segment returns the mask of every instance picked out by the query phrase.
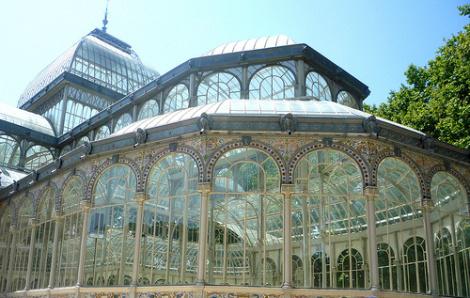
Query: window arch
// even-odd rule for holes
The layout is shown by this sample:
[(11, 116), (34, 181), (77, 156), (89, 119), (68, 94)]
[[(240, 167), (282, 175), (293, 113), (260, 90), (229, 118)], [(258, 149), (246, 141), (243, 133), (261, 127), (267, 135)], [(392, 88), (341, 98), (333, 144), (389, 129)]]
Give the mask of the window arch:
[(338, 103), (352, 108), (359, 109), (359, 108), (358, 104), (356, 100), (349, 92), (345, 91), (340, 91), (337, 95), (336, 101)]
[(470, 219), (463, 219), (458, 223), (457, 234), (457, 247), (459, 263), (460, 271), (459, 273), (461, 278), (462, 283), (462, 294), (464, 297), (470, 295)]
[(249, 89), (249, 99), (281, 99), (294, 97), (295, 81), (295, 76), (288, 68), (278, 65), (268, 66), (257, 71), (250, 80)]
[(50, 266), (52, 258), (53, 242), (55, 226), (55, 221), (54, 216), (55, 212), (56, 192), (53, 187), (48, 187), (41, 195), (37, 208), (37, 214), (36, 237), (33, 249), (32, 267), (30, 280), (32, 284), (30, 285), (31, 289), (47, 288), (51, 269)]
[(38, 145), (34, 145), (29, 148), (26, 153), (25, 164), (25, 169), (31, 171), (38, 169), (53, 160), (53, 156), (49, 150), (45, 147)]
[(20, 144), (13, 138), (7, 135), (0, 134), (0, 165), (8, 167), (14, 167), (18, 166), (20, 154)]
[(405, 285), (405, 291), (411, 292), (424, 293), (427, 291), (427, 278), (426, 255), (426, 249), (425, 240), (420, 237), (415, 236), (410, 238), (404, 243), (403, 248), (403, 270)]
[(109, 127), (107, 125), (103, 125), (96, 130), (95, 135), (95, 140), (99, 140), (103, 139), (107, 137), (111, 134)]
[(163, 284), (191, 283), (196, 277), (198, 242), (199, 238), (200, 198), (197, 191), (198, 175), (198, 168), (196, 162), (190, 155), (182, 153), (171, 153), (158, 161), (150, 170), (146, 185), (147, 200), (144, 206), (144, 214), (142, 232), (144, 236), (141, 243), (142, 259), (139, 275), (139, 280), (147, 280), (149, 284), (156, 284), (158, 280), (163, 280)]
[(337, 271), (337, 286), (341, 288), (364, 288), (365, 277), (364, 274), (364, 264), (362, 255), (355, 248), (350, 248), (342, 251), (338, 258)]
[(141, 107), (138, 116), (138, 120), (142, 120), (144, 119), (153, 117), (159, 114), (159, 106), (157, 100), (153, 99), (148, 99)]
[(395, 254), (391, 246), (386, 243), (378, 243), (377, 246), (378, 261), (379, 277), (379, 282), (380, 288), (387, 290), (392, 290), (397, 289), (397, 269), (395, 261)]
[(307, 74), (306, 79), (306, 95), (314, 97), (319, 100), (324, 101), (331, 101), (332, 99), (331, 92), (327, 82), (322, 75), (312, 71)]
[(90, 280), (93, 285), (104, 285), (104, 281), (103, 276), (113, 272), (118, 272), (117, 281), (117, 285), (124, 285), (123, 273), (132, 270), (133, 256), (135, 236), (135, 228), (137, 212), (137, 206), (133, 199), (135, 195), (137, 179), (134, 172), (128, 165), (122, 164), (113, 164), (104, 170), (97, 180), (93, 190), (92, 199), (92, 207), (90, 213), (90, 218), (88, 224), (87, 257), (85, 261), (85, 266), (93, 269), (86, 272), (85, 280)]
[(84, 197), (84, 184), (80, 176), (71, 176), (65, 183), (62, 194), (63, 227), (60, 236), (57, 272), (55, 285), (58, 287), (75, 286), (77, 279), (80, 249), (82, 219), (82, 214), (80, 206), (80, 202)]
[(114, 132), (116, 132), (132, 123), (133, 122), (132, 117), (129, 113), (125, 113), (121, 115), (117, 120), (114, 127)]
[(219, 73), (214, 73), (207, 76), (202, 80), (198, 87), (197, 94), (197, 99), (198, 106), (217, 102), (221, 101), (225, 99), (240, 99), (240, 84), (237, 78), (233, 75), (229, 73), (223, 72), (217, 72)]
[[(279, 196), (280, 184), (280, 174), (277, 165), (272, 157), (259, 150), (252, 148), (242, 147), (225, 152), (217, 161), (214, 167), (212, 189), (209, 211), (209, 247), (214, 247), (214, 253), (209, 253), (207, 257), (209, 277), (211, 283), (222, 284), (253, 285), (267, 285), (269, 272), (268, 263), (261, 260), (269, 258), (273, 259), (282, 254), (282, 201)], [(281, 281), (280, 276), (269, 276), (270, 280)]]
[(188, 108), (189, 106), (189, 91), (185, 84), (179, 84), (175, 86), (174, 86), (169, 92), (165, 100), (164, 107), (164, 113), (176, 111), (182, 109)]

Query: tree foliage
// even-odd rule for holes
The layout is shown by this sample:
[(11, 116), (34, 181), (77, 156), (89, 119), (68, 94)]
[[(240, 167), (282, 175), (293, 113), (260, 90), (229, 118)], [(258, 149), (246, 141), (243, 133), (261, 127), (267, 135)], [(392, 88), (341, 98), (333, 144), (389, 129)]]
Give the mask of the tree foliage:
[[(425, 67), (410, 65), (405, 73), (406, 79), (406, 84), (402, 84), (399, 90), (391, 92), (387, 102), (377, 106), (364, 106), (365, 110), (378, 116), (415, 128), (444, 142), (466, 149), (470, 149), (470, 26), (468, 23), (461, 32), (447, 40), (443, 46), (438, 50), (435, 58), (429, 61)], [(462, 16), (470, 16), (470, 4), (459, 7)]]

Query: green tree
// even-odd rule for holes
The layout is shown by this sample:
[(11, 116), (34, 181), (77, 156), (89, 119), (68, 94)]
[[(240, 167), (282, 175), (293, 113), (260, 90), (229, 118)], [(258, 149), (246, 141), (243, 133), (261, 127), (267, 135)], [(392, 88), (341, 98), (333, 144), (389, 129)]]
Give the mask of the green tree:
[[(407, 84), (402, 84), (399, 90), (391, 92), (387, 102), (381, 104), (377, 107), (365, 105), (365, 110), (378, 116), (415, 128), (444, 142), (466, 149), (470, 149), (470, 27), (468, 23), (461, 32), (447, 40), (443, 46), (439, 48), (434, 59), (430, 60), (426, 66), (422, 67), (410, 65), (405, 73)], [(470, 16), (470, 4), (459, 7), (462, 16)]]

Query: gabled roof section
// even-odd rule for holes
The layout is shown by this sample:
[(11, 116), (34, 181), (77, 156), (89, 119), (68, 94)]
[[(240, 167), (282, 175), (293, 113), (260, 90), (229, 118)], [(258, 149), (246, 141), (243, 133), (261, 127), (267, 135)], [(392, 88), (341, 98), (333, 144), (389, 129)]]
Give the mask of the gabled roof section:
[(262, 49), (289, 45), (296, 44), (292, 39), (287, 36), (283, 35), (277, 35), (275, 36), (271, 36), (252, 39), (244, 40), (233, 42), (223, 44), (215, 48), (203, 55), (204, 56), (208, 56), (224, 54)]
[(136, 53), (133, 51), (130, 45), (99, 29), (95, 29), (71, 47), (40, 72), (28, 85), (18, 101), (18, 107), (22, 107), (37, 94), (48, 87), (52, 82), (64, 73), (71, 73), (94, 83), (112, 90), (121, 94), (125, 95), (138, 89), (157, 77), (158, 73), (143, 65)]

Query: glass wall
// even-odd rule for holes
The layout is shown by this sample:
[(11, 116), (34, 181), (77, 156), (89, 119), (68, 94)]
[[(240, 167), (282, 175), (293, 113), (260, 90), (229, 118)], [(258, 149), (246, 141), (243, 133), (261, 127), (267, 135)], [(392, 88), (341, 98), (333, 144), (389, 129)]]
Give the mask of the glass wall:
[(327, 82), (326, 81), (321, 75), (315, 72), (309, 72), (306, 77), (306, 96), (312, 96), (316, 98), (317, 100), (326, 101), (331, 101), (332, 99), (331, 92)]
[(0, 165), (7, 167), (14, 167), (18, 166), (20, 155), (20, 144), (13, 138), (7, 135), (0, 134)]
[(114, 132), (116, 132), (132, 123), (132, 116), (128, 113), (124, 113), (117, 119), (114, 128)]
[(139, 284), (144, 285), (181, 284), (194, 283), (196, 276), (198, 243), (199, 239), (200, 197), (197, 191), (198, 173), (197, 165), (190, 155), (179, 153), (173, 153), (159, 160), (152, 168), (148, 176), (146, 193), (147, 197), (144, 207), (144, 214), (142, 230), (141, 255), (139, 278)]
[(154, 99), (148, 99), (141, 107), (138, 116), (138, 120), (140, 120), (153, 117), (159, 114), (159, 107), (158, 102)]
[(249, 88), (249, 99), (282, 99), (294, 97), (295, 81), (295, 76), (289, 69), (283, 66), (269, 66), (264, 68), (263, 68), (254, 74), (250, 81)]
[(359, 107), (356, 100), (355, 99), (351, 94), (345, 91), (340, 91), (337, 95), (337, 102), (343, 105), (348, 106), (352, 108), (359, 109)]
[[(293, 279), (294, 285), (298, 287), (333, 287), (362, 288), (366, 287), (365, 281), (363, 251), (366, 246), (361, 231), (366, 230), (365, 205), (363, 194), (362, 174), (356, 162), (346, 154), (339, 151), (327, 149), (322, 149), (308, 153), (298, 162), (294, 173), (295, 193), (292, 200), (292, 234), (294, 254), (300, 256), (304, 267), (297, 275), (294, 270)], [(335, 262), (336, 271), (330, 269), (330, 260)]]
[(0, 212), (0, 293), (6, 291), (6, 286), (8, 274), (8, 266), (10, 250), (11, 249), (12, 233), (10, 232), (10, 228), (12, 224), (12, 213), (13, 211), (12, 204), (7, 205)]
[(133, 201), (136, 188), (136, 178), (134, 172), (129, 166), (122, 164), (115, 164), (104, 170), (94, 187), (92, 207), (88, 224), (87, 251), (85, 265), (85, 281), (87, 286), (99, 286), (130, 285), (130, 274), (132, 269), (134, 249), (136, 216), (137, 212), (136, 205)]
[(458, 261), (460, 279), (462, 283), (461, 287), (463, 296), (470, 296), (470, 219), (464, 219), (459, 222), (457, 232), (457, 247), (456, 247), (458, 254), (457, 253)]
[(95, 140), (99, 140), (103, 139), (107, 137), (111, 134), (110, 131), (109, 127), (107, 125), (103, 125), (96, 130), (95, 135)]
[(198, 87), (197, 94), (197, 105), (203, 105), (217, 102), (221, 101), (225, 99), (240, 99), (240, 84), (237, 78), (233, 75), (229, 73), (223, 72), (219, 72), (221, 73), (216, 73), (206, 76), (201, 82)]
[(38, 169), (52, 161), (53, 157), (50, 151), (45, 147), (38, 145), (32, 145), (26, 152), (25, 164), (24, 168), (30, 171)]
[(211, 284), (221, 284), (261, 286), (279, 286), (282, 281), (280, 270), (283, 252), (282, 245), (283, 241), (282, 202), (280, 195), (280, 173), (274, 160), (264, 152), (249, 148), (239, 148), (226, 152), (217, 162), (214, 169), (213, 186), (213, 191), (210, 198), (209, 216), (209, 232), (207, 262), (207, 278)]
[(174, 86), (169, 92), (164, 102), (164, 113), (171, 112), (189, 107), (189, 91), (185, 84), (179, 84), (175, 86)]

